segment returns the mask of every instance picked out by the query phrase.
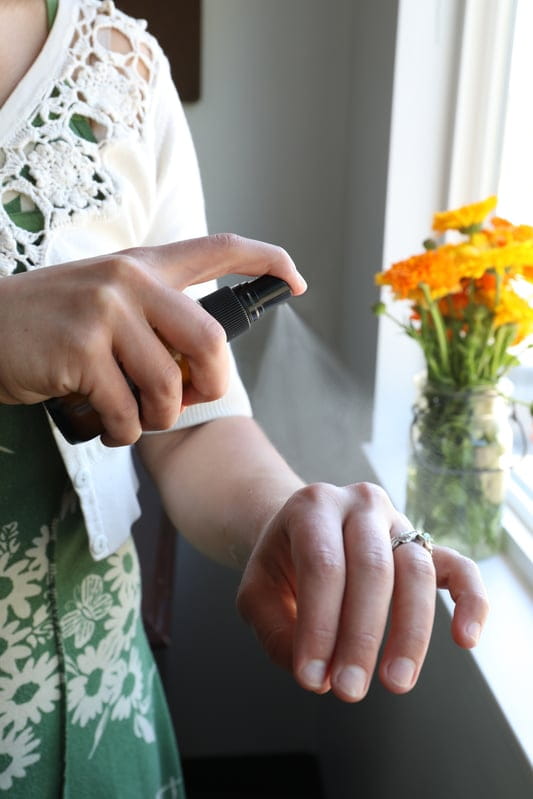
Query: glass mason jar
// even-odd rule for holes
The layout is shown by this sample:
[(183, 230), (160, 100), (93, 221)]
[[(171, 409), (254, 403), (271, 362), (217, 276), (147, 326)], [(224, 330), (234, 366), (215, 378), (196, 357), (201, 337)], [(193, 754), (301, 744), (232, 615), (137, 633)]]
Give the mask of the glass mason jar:
[(452, 547), (477, 561), (499, 552), (502, 542), (502, 513), (513, 457), (513, 429), (511, 421), (510, 381), (502, 380), (497, 385), (454, 391), (426, 382), (424, 374), (416, 377), (417, 394), (413, 408), (407, 487), (406, 512), (415, 527), (429, 532), (438, 544)]

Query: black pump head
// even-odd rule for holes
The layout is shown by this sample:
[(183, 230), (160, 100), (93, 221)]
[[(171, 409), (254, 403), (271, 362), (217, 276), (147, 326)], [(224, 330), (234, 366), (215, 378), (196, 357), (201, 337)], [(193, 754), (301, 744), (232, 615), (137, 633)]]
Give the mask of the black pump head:
[(245, 331), (262, 316), (265, 310), (292, 297), (290, 288), (287, 283), (279, 278), (269, 275), (264, 275), (255, 279), (230, 287), (223, 287), (199, 300), (200, 304), (223, 326), (229, 341)]

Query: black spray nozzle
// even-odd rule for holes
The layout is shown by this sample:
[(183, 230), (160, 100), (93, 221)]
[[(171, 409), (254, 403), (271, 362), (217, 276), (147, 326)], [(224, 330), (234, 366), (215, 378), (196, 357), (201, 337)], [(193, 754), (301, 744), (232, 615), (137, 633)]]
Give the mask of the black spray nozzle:
[(222, 325), (226, 333), (228, 341), (245, 331), (262, 316), (265, 310), (292, 297), (289, 285), (281, 279), (268, 275), (264, 275), (257, 278), (232, 287), (226, 286), (200, 299), (199, 303)]

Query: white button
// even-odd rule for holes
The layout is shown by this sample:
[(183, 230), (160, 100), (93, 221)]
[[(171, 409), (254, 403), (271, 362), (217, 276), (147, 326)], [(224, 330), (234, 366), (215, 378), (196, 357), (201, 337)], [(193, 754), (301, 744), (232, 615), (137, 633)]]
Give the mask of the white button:
[(91, 544), (91, 548), (92, 552), (95, 556), (101, 555), (105, 552), (107, 552), (108, 545), (106, 536), (102, 535), (97, 535)]
[(75, 488), (80, 489), (84, 488), (88, 484), (89, 480), (89, 475), (88, 471), (84, 469), (80, 469), (77, 473), (74, 478), (74, 484)]

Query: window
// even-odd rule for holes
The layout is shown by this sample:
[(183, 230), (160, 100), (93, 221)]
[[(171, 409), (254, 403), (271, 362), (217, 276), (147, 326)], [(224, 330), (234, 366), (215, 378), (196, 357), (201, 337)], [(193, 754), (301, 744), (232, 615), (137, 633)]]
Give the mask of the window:
[[(533, 4), (528, 0), (517, 0), (515, 21), (510, 62), (509, 84), (502, 136), (503, 143), (497, 192), (499, 198), (498, 213), (518, 223), (533, 224), (533, 107), (528, 99), (531, 89), (531, 76), (533, 72), (533, 51), (530, 38), (533, 22)], [(510, 506), (520, 517), (523, 523), (529, 527), (533, 526), (533, 427), (530, 414), (524, 409), (518, 409), (519, 420), (524, 434), (524, 441), (518, 438), (517, 457), (509, 499)], [(512, 374), (516, 389), (516, 395), (525, 401), (533, 402), (533, 347), (524, 354), (521, 367)]]
[[(515, 26), (517, 6), (514, 0), (504, 3), (473, 0), (463, 3), (429, 1), (423, 4), (407, 1), (400, 3), (391, 132), (383, 268), (419, 249), (436, 210), (459, 206), (496, 193), (501, 198), (498, 213), (533, 225), (533, 190), (524, 209), (509, 205), (518, 199), (518, 192), (512, 187), (509, 155), (519, 151), (511, 136), (521, 133), (522, 121), (515, 122), (517, 111), (527, 111), (529, 92), (513, 83), (509, 93), (509, 80), (511, 72), (527, 79), (533, 74), (533, 49), (526, 39), (531, 26), (522, 14), (533, 16), (532, 0), (518, 0), (518, 22)], [(379, 478), (397, 504), (404, 506), (405, 455), (413, 393), (412, 376), (421, 366), (420, 355), (387, 319), (380, 319), (372, 441), (365, 450)], [(520, 523), (513, 526), (525, 533), (526, 545), (519, 548), (519, 556), (533, 564), (533, 514), (533, 468), (531, 455), (522, 459), (516, 472), (510, 502)], [(533, 187), (533, 113), (529, 113), (530, 138), (516, 167), (523, 187)], [(533, 357), (511, 375), (520, 395), (532, 399)], [(528, 426), (526, 437), (531, 437), (531, 423), (527, 413), (521, 412), (523, 424)], [(529, 66), (520, 66), (522, 46), (526, 48)], [(531, 174), (524, 176), (524, 162), (531, 159)]]

